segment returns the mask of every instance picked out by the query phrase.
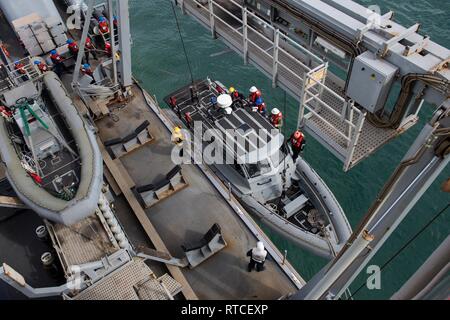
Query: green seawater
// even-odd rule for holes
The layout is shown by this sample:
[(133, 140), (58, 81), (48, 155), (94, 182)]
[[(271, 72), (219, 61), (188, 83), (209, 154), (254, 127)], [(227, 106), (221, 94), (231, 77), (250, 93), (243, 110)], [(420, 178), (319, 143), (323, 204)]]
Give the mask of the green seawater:
[[(133, 44), (133, 72), (147, 90), (156, 95), (162, 106), (162, 98), (176, 89), (189, 83), (190, 79), (184, 55), (169, 0), (130, 0), (130, 9)], [(390, 143), (347, 173), (342, 172), (342, 164), (328, 151), (309, 136), (305, 158), (320, 175), (332, 190), (344, 209), (352, 226), (355, 228), (388, 178), (400, 161), (432, 112), (432, 107), (425, 105), (420, 115), (420, 123), (396, 140)], [(272, 89), (270, 80), (253, 66), (243, 64), (243, 59), (229, 49), (219, 40), (213, 40), (207, 30), (189, 16), (184, 16), (177, 10), (180, 23), (193, 73), (196, 79), (212, 78), (245, 91), (253, 84), (261, 88), (266, 102), (269, 108), (276, 106), (285, 113), (287, 121), (286, 133), (291, 132), (296, 124), (298, 104), (288, 97), (285, 109), (284, 99), (285, 95), (283, 89)], [(449, 234), (449, 210), (447, 210), (409, 246), (384, 269), (381, 276), (382, 286), (381, 290), (369, 290), (364, 287), (354, 295), (354, 299), (387, 299), (403, 284)], [(383, 13), (391, 10), (395, 12), (395, 20), (406, 26), (410, 26), (417, 22), (422, 22), (422, 32), (431, 36), (432, 40), (446, 47), (450, 47), (450, 3), (446, 0), (421, 0), (417, 1), (401, 0), (392, 1), (382, 0), (358, 0), (363, 6), (379, 5)], [(440, 185), (450, 174), (450, 169), (447, 167), (416, 205), (402, 223), (372, 260), (370, 264), (382, 265), (407, 241), (442, 208), (450, 202), (450, 196), (441, 192)], [(276, 234), (264, 228), (279, 249), (288, 251), (288, 259), (305, 279), (310, 279), (327, 261), (312, 255)], [(363, 271), (350, 288), (353, 293), (365, 280), (367, 276)]]

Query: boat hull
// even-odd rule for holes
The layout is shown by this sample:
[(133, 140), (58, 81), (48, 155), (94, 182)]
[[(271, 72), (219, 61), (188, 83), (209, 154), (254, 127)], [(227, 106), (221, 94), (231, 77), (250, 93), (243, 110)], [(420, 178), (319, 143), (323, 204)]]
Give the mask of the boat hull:
[[(234, 194), (246, 209), (250, 213), (274, 231), (305, 249), (315, 254), (328, 259), (332, 259), (340, 250), (352, 233), (351, 227), (341, 207), (331, 191), (315, 171), (302, 159), (298, 159), (296, 166), (297, 175), (299, 176), (303, 187), (307, 189), (307, 194), (315, 193), (315, 199), (320, 198), (324, 206), (332, 213), (327, 215), (330, 221), (333, 235), (329, 242), (318, 235), (309, 232), (297, 226), (286, 219), (270, 210), (255, 199), (249, 195), (244, 195), (234, 189)], [(313, 183), (314, 189), (307, 185)]]
[(22, 167), (20, 159), (9, 136), (5, 119), (0, 117), (0, 153), (7, 177), (14, 190), (23, 203), (43, 218), (66, 225), (70, 225), (94, 213), (96, 209), (103, 182), (103, 174), (102, 157), (93, 130), (80, 116), (67, 92), (58, 77), (52, 72), (48, 72), (43, 76), (43, 81), (55, 105), (65, 119), (70, 129), (72, 135), (78, 147), (78, 152), (82, 163), (80, 181), (75, 197), (68, 202), (52, 195), (35, 183)]

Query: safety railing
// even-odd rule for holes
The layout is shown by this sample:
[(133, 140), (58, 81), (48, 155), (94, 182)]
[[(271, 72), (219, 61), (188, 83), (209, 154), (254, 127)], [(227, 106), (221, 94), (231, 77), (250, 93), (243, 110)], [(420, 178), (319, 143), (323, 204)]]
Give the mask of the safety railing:
[(32, 81), (38, 78), (42, 75), (37, 66), (35, 65), (30, 57), (28, 57), (18, 60), (4, 66), (4, 70), (6, 71), (6, 77), (2, 81), (2, 85), (0, 89), (0, 93), (22, 85), (27, 82)]
[[(366, 114), (359, 109), (355, 107), (353, 101), (345, 99), (327, 86), (325, 83), (326, 79), (326, 69), (317, 68), (305, 75), (305, 77), (299, 114), (298, 125), (300, 127), (307, 125), (306, 121), (320, 121), (328, 130), (334, 136), (338, 137), (337, 141), (344, 141), (339, 145), (345, 150), (344, 161), (344, 167), (348, 169), (359, 139), (360, 133), (364, 124)], [(306, 115), (305, 110), (309, 112), (313, 117)], [(333, 100), (333, 105), (329, 102)]]
[[(272, 75), (273, 87), (277, 87), (280, 70), (288, 77), (295, 79), (298, 95), (301, 89), (303, 81), (303, 75), (318, 66), (326, 67), (322, 59), (297, 43), (287, 35), (281, 32), (268, 23), (233, 0), (228, 1), (229, 9), (214, 0), (198, 1), (200, 0), (185, 0), (180, 3), (183, 11), (186, 5), (190, 4), (195, 6), (203, 14), (203, 18), (208, 20), (211, 32), (214, 36), (218, 33), (232, 43), (239, 52), (243, 54), (245, 63), (248, 62), (249, 55), (267, 71)], [(295, 50), (299, 53), (308, 58), (308, 65), (289, 52)], [(240, 17), (231, 11), (237, 11), (241, 13)], [(258, 30), (256, 25), (259, 25), (264, 31)], [(249, 19), (257, 23), (249, 24)]]

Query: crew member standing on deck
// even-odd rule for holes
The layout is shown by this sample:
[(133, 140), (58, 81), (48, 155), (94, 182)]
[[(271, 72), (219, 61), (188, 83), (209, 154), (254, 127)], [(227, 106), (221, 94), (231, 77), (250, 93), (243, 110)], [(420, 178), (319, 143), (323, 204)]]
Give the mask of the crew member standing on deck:
[(76, 58), (78, 54), (79, 50), (79, 48), (77, 42), (72, 39), (68, 39), (67, 42), (68, 48), (73, 57)]
[(179, 154), (180, 157), (183, 157), (183, 147), (185, 139), (180, 126), (176, 126), (173, 130), (172, 133), (171, 140), (180, 151)]
[(259, 90), (254, 86), (252, 86), (249, 91), (250, 92), (249, 97), (249, 102), (254, 105), (256, 102), (256, 100), (262, 96), (260, 90)]
[(273, 126), (278, 129), (282, 129), (281, 128), (283, 124), (283, 118), (282, 114), (279, 109), (275, 108), (273, 110), (272, 108), (271, 114), (270, 121)]
[(265, 250), (263, 242), (259, 241), (256, 247), (248, 251), (246, 255), (250, 257), (250, 261), (248, 265), (248, 272), (250, 272), (254, 269), (256, 268), (256, 271), (259, 272), (264, 270), (264, 264), (266, 259), (267, 253), (267, 251)]
[(50, 58), (54, 66), (54, 70), (57, 75), (60, 76), (61, 76), (63, 71), (67, 71), (67, 69), (64, 64), (64, 59), (58, 54), (56, 50), (52, 50), (50, 53)]
[(266, 117), (267, 112), (266, 105), (261, 97), (256, 100), (257, 113), (258, 111), (262, 116)]
[(35, 60), (34, 63), (38, 69), (39, 69), (41, 73), (44, 73), (48, 71), (49, 69), (49, 68), (45, 62), (39, 60)]
[(306, 143), (304, 136), (304, 134), (299, 130), (297, 130), (291, 135), (290, 140), (291, 146), (293, 153), (293, 159), (295, 163), (299, 155), (303, 150)]
[(98, 21), (99, 22), (98, 27), (101, 34), (105, 34), (109, 33), (109, 26), (106, 18), (102, 16), (102, 17), (99, 18)]
[(86, 38), (85, 47), (85, 63), (89, 63), (89, 58), (91, 53), (93, 57), (96, 61), (97, 60), (97, 56), (95, 52), (96, 49), (93, 43), (91, 38), (89, 36)]
[(27, 71), (25, 70), (25, 66), (20, 61), (16, 61), (14, 64), (14, 68), (18, 73), (21, 77), (22, 80), (25, 81), (29, 80), (29, 77), (27, 75)]
[(112, 48), (110, 42), (106, 42), (105, 45), (105, 50), (106, 54), (110, 57), (112, 56)]

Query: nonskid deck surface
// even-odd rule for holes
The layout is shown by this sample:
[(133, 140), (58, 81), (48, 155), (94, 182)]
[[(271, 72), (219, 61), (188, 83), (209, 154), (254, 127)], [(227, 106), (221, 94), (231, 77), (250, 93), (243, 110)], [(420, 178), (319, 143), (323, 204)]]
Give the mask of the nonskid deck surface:
[[(222, 233), (229, 246), (194, 269), (183, 269), (184, 274), (192, 288), (200, 299), (275, 299), (296, 290), (293, 283), (272, 259), (268, 258), (265, 271), (260, 273), (246, 271), (248, 260), (245, 253), (255, 246), (257, 239), (247, 228), (232, 209), (213, 187), (196, 165), (182, 165), (183, 174), (189, 186), (146, 210), (146, 214), (173, 256), (183, 257), (182, 244), (199, 240), (214, 223), (218, 223), (222, 229)], [(137, 186), (152, 183), (158, 180), (174, 167), (170, 157), (172, 146), (169, 132), (156, 115), (147, 105), (140, 90), (134, 86), (134, 98), (128, 105), (115, 115), (114, 122), (110, 116), (97, 122), (102, 141), (126, 135), (145, 120), (150, 120), (150, 132), (155, 139), (153, 143), (144, 146), (119, 159)], [(124, 226), (127, 233), (130, 225), (130, 221), (125, 221)], [(121, 219), (126, 216), (121, 211), (116, 214)]]

